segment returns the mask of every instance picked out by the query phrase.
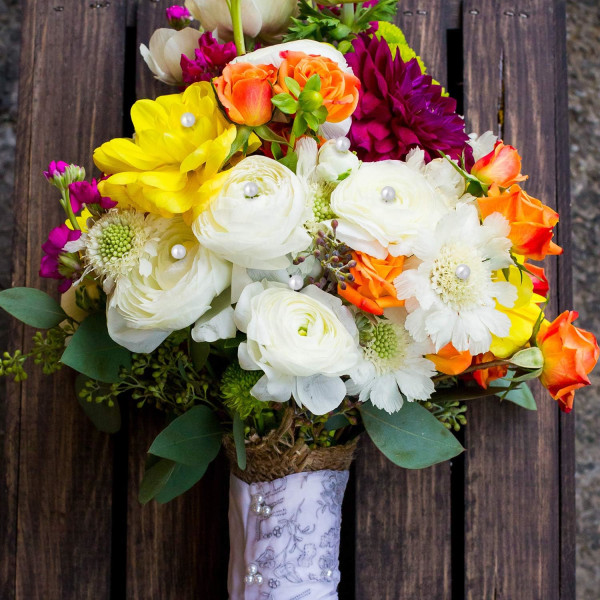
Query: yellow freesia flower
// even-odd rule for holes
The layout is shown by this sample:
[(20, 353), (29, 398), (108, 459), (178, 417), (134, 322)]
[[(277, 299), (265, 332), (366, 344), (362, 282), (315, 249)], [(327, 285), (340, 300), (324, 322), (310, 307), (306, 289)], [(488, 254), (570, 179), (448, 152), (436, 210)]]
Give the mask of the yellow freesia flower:
[[(511, 324), (509, 335), (504, 338), (493, 336), (492, 344), (490, 350), (497, 358), (507, 358), (511, 356), (528, 342), (541, 312), (541, 308), (538, 303), (542, 303), (546, 300), (533, 292), (533, 283), (530, 277), (525, 273), (521, 274), (520, 270), (516, 267), (510, 267), (508, 281), (517, 288), (517, 299), (513, 308), (507, 308), (499, 304), (496, 305), (496, 310), (505, 314), (509, 317)], [(506, 281), (502, 271), (498, 271), (496, 281)]]
[[(93, 216), (91, 212), (85, 207), (80, 215), (75, 217), (81, 231), (86, 233), (88, 229), (88, 219)], [(65, 223), (69, 229), (73, 230), (73, 226), (70, 220), (68, 218)]]
[[(104, 144), (94, 152), (95, 165), (111, 177), (98, 183), (100, 193), (118, 202), (120, 208), (132, 207), (140, 211), (154, 213), (168, 218), (197, 208), (207, 199), (201, 188), (222, 169), (237, 134), (237, 128), (222, 115), (210, 83), (203, 82), (190, 85), (183, 93), (162, 96), (154, 100), (145, 99), (137, 101), (130, 111), (136, 134), (133, 139), (114, 139)], [(257, 148), (253, 138), (250, 150)]]

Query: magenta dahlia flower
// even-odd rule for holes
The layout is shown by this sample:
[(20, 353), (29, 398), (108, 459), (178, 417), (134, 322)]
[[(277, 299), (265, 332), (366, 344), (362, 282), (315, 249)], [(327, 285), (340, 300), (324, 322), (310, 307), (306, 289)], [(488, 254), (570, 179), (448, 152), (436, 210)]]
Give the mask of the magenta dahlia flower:
[(232, 42), (221, 44), (215, 39), (211, 32), (206, 32), (199, 38), (199, 48), (195, 50), (195, 59), (193, 60), (182, 54), (180, 65), (182, 69), (183, 79), (184, 83), (188, 85), (198, 82), (205, 81), (210, 81), (215, 77), (220, 76), (225, 66), (237, 56), (236, 45)]
[(82, 232), (78, 230), (71, 230), (64, 223), (50, 231), (48, 240), (41, 246), (45, 254), (41, 260), (40, 269), (39, 273), (41, 277), (56, 279), (60, 281), (59, 288), (59, 293), (64, 293), (71, 287), (73, 278), (79, 270), (78, 261), (68, 255), (65, 251), (65, 245), (69, 242), (78, 240), (81, 236)]
[(460, 159), (468, 138), (464, 130), (464, 121), (456, 112), (456, 100), (442, 95), (442, 86), (433, 83), (431, 77), (423, 74), (416, 58), (404, 63), (398, 51), (394, 59), (386, 41), (361, 35), (353, 43), (355, 51), (346, 55), (347, 61), (362, 84), (358, 106), (352, 117), (352, 126), (348, 136), (360, 159), (369, 162), (387, 159), (403, 160), (412, 148), (424, 149), (426, 162), (440, 156), (438, 151), (442, 151), (454, 159)]

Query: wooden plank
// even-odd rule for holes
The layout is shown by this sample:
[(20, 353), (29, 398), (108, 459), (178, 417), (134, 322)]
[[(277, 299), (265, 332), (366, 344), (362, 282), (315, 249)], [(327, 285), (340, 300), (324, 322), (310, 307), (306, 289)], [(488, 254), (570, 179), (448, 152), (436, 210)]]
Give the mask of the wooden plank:
[[(364, 440), (356, 464), (356, 483), (355, 518), (356, 541), (355, 562), (356, 600), (372, 599), (407, 600), (417, 598), (433, 598), (444, 600), (451, 598), (451, 491), (450, 464), (445, 464), (421, 471), (402, 470), (391, 463), (369, 442)], [(401, 3), (397, 22), (405, 34), (408, 42), (423, 59), (431, 75), (443, 83), (447, 83), (445, 2), (435, 0), (407, 1)]]
[[(225, 598), (229, 550), (227, 527), (228, 489), (229, 468), (222, 457), (210, 467), (202, 481), (183, 496), (166, 505), (159, 505), (153, 502), (143, 507), (139, 504), (137, 496), (147, 451), (154, 438), (165, 425), (165, 415), (150, 409), (140, 411), (134, 408), (129, 415), (129, 480), (127, 494), (127, 565), (126, 598), (153, 598), (183, 600), (198, 598)], [(154, 98), (159, 95), (178, 92), (176, 88), (169, 87), (156, 81), (139, 55), (138, 48), (140, 43), (147, 44), (154, 29), (165, 25), (164, 3), (143, 2), (138, 4), (137, 21), (137, 41), (133, 50), (137, 54), (127, 58), (136, 62), (136, 98)]]
[[(556, 403), (536, 384), (535, 391), (539, 409), (536, 413), (525, 412), (514, 406), (501, 406), (492, 400), (474, 403), (470, 411), (466, 440), (465, 588), (468, 599), (573, 598), (570, 592), (561, 597), (559, 589), (560, 560), (559, 481), (559, 415)], [(564, 103), (557, 103), (556, 94), (561, 85), (556, 78), (554, 63), (557, 57), (556, 2), (530, 0), (517, 8), (510, 2), (477, 2), (470, 0), (464, 3), (465, 111), (470, 129), (481, 132), (491, 129), (519, 148), (524, 159), (524, 171), (530, 175), (526, 190), (550, 205), (556, 206), (558, 192), (556, 170), (568, 169), (568, 161), (557, 165), (557, 147), (567, 144), (564, 129), (556, 131), (557, 120), (567, 118)], [(546, 264), (555, 294), (549, 310), (551, 317), (557, 312), (556, 291), (562, 289), (557, 262), (555, 258)], [(499, 107), (503, 111), (504, 120), (498, 118)], [(568, 262), (563, 261), (560, 268), (568, 268)], [(560, 191), (564, 193), (565, 183), (563, 178)]]
[[(30, 379), (19, 388), (13, 387), (8, 399), (9, 429), (7, 455), (11, 472), (7, 482), (13, 497), (7, 517), (11, 529), (9, 558), (2, 568), (2, 598), (109, 598), (110, 582), (112, 467), (112, 449), (108, 436), (96, 432), (81, 411), (72, 391), (72, 376), (66, 372), (57, 377), (45, 377), (32, 364)], [(14, 285), (41, 286), (37, 273), (42, 245), (50, 228), (64, 220), (54, 192), (45, 181), (41, 172), (52, 158), (81, 162), (90, 168), (92, 149), (103, 139), (120, 132), (121, 57), (123, 2), (115, 1), (100, 9), (92, 9), (89, 4), (71, 0), (58, 3), (30, 0), (23, 4), (23, 51), (21, 67), (18, 162), (16, 188), (20, 202), (16, 221)], [(31, 336), (31, 330), (15, 326), (14, 345)], [(41, 281), (42, 288), (56, 296), (56, 282)]]

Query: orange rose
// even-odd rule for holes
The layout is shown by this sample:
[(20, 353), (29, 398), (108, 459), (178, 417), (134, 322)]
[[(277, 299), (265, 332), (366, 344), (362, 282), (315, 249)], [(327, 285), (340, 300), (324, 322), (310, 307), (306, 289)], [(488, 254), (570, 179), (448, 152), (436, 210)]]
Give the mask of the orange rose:
[(489, 189), (487, 197), (477, 198), (482, 218), (486, 217), (495, 212), (502, 214), (509, 221), (511, 228), (509, 237), (513, 243), (514, 252), (534, 260), (543, 260), (546, 255), (556, 255), (562, 253), (562, 249), (552, 241), (553, 235), (553, 228), (559, 220), (558, 214), (540, 201), (530, 196), (516, 184), (502, 193), (496, 184)]
[[(489, 383), (495, 380), (500, 379), (506, 376), (508, 369), (506, 365), (502, 366), (498, 366), (485, 369), (479, 369), (473, 372), (473, 376), (476, 381), (483, 389), (487, 389)], [(489, 362), (494, 361), (496, 358), (493, 353), (488, 352), (483, 354), (480, 354), (474, 357), (473, 364), (478, 365)]]
[(264, 124), (271, 120), (274, 107), (271, 101), (273, 97), (273, 85), (276, 79), (276, 68), (271, 65), (254, 65), (247, 63), (234, 63), (226, 66), (221, 77), (213, 79), (213, 83), (219, 99), (225, 110), (229, 119), (235, 123), (256, 127)]
[(529, 273), (533, 284), (533, 292), (541, 297), (546, 298), (549, 291), (549, 283), (545, 273), (545, 268), (526, 262), (525, 261), (524, 266)]
[(472, 364), (472, 355), (467, 351), (458, 352), (451, 342), (438, 351), (436, 354), (429, 354), (425, 357), (433, 362), (438, 372), (450, 375), (457, 375), (465, 371)]
[(302, 52), (292, 51), (287, 51), (280, 53), (284, 59), (279, 69), (278, 83), (275, 87), (276, 93), (290, 93), (285, 81), (286, 76), (294, 79), (303, 90), (310, 77), (316, 74), (320, 76), (321, 82), (321, 88), (320, 93), (323, 98), (323, 104), (328, 110), (327, 121), (334, 123), (340, 122), (351, 116), (357, 106), (359, 98), (360, 80), (352, 74), (343, 71), (336, 62), (321, 56), (308, 55)]
[(349, 270), (354, 280), (346, 283), (346, 289), (338, 288), (338, 295), (365, 311), (377, 315), (382, 315), (385, 308), (405, 305), (404, 301), (398, 300), (396, 289), (393, 282), (402, 272), (404, 261), (404, 256), (394, 257), (390, 255), (384, 260), (375, 258), (361, 252), (352, 252), (352, 257), (356, 265)]
[(471, 174), (478, 178), (483, 183), (489, 185), (496, 184), (504, 188), (508, 188), (513, 184), (527, 179), (527, 176), (520, 175), (521, 165), (521, 159), (517, 151), (514, 147), (503, 144), (501, 140), (497, 141), (493, 151), (477, 161), (471, 170)]
[(575, 390), (590, 384), (588, 375), (597, 363), (600, 352), (596, 339), (593, 334), (573, 326), (572, 322), (578, 317), (578, 313), (573, 311), (565, 311), (550, 324), (547, 320), (543, 323), (537, 337), (537, 343), (544, 357), (544, 367), (539, 381), (548, 389), (552, 397), (557, 400), (562, 411), (569, 413), (572, 409)]

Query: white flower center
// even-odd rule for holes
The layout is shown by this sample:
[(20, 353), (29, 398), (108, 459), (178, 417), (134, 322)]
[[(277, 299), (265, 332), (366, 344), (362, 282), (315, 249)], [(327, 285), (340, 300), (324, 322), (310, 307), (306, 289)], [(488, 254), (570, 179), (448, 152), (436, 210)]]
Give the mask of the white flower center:
[(378, 374), (380, 375), (400, 369), (403, 365), (407, 355), (407, 349), (411, 343), (410, 335), (402, 326), (390, 323), (380, 323), (374, 327), (372, 334), (373, 336), (364, 349), (365, 358), (374, 365)]
[(485, 294), (486, 285), (490, 277), (489, 271), (485, 267), (481, 257), (475, 248), (461, 245), (449, 245), (443, 247), (434, 262), (430, 272), (430, 279), (433, 290), (438, 294), (442, 302), (457, 311), (468, 309), (481, 305)]

